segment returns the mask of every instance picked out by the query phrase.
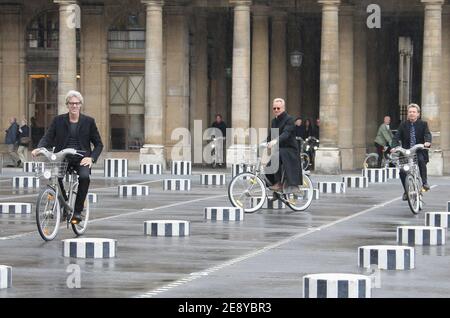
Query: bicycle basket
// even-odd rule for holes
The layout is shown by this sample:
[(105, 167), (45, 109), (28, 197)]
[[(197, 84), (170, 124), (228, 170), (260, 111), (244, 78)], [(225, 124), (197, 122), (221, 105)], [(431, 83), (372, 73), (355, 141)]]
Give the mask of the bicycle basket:
[(412, 154), (414, 155), (401, 156), (393, 159), (393, 161), (397, 167), (401, 168), (406, 165), (415, 164), (417, 164), (417, 154)]
[(35, 176), (38, 177), (44, 177), (49, 179), (51, 177), (55, 177), (62, 178), (65, 176), (67, 169), (68, 165), (68, 161), (64, 161), (60, 162), (43, 162), (41, 167), (40, 168), (35, 170)]

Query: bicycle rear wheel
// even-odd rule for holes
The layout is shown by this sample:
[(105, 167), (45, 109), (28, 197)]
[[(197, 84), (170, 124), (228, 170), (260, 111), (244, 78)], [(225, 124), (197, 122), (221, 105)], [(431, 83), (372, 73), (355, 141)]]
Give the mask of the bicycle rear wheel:
[(371, 153), (366, 157), (364, 161), (363, 166), (365, 169), (378, 168), (378, 154), (375, 153)]
[(228, 190), (228, 195), (231, 202), (233, 206), (242, 208), (245, 213), (251, 213), (255, 212), (261, 208), (264, 203), (266, 199), (266, 188), (264, 182), (258, 177), (254, 174), (245, 172), (247, 173), (242, 173), (233, 178), (229, 185)]
[(413, 175), (409, 174), (408, 174), (405, 180), (405, 186), (407, 193), (407, 198), (408, 204), (412, 213), (417, 215), (420, 209), (420, 193), (421, 189), (418, 185)]
[(313, 185), (311, 179), (307, 175), (303, 175), (303, 184), (298, 186), (296, 189), (296, 191), (290, 194), (286, 195), (287, 197), (286, 203), (292, 210), (297, 211), (303, 211), (307, 209), (310, 205), (312, 201), (313, 197)]
[[(76, 224), (70, 224), (72, 225), (72, 229), (77, 236), (84, 234), (87, 228), (89, 219), (90, 211), (89, 201), (87, 197), (84, 203), (84, 208), (81, 214), (82, 221), (80, 223)], [(72, 194), (71, 196), (70, 207), (74, 208), (78, 189), (78, 183), (76, 183), (73, 188)]]
[(40, 235), (45, 241), (49, 241), (53, 240), (56, 236), (59, 228), (60, 218), (60, 208), (59, 203), (56, 192), (52, 187), (48, 186), (40, 190), (38, 196), (36, 204), (36, 220), (38, 231)]

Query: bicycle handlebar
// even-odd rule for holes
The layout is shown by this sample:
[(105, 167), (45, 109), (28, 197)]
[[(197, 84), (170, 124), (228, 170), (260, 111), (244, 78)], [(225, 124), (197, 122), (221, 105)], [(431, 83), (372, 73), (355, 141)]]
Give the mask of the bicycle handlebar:
[(51, 152), (45, 148), (38, 148), (39, 151), (38, 151), (37, 155), (43, 155), (50, 161), (63, 161), (66, 156), (69, 155), (76, 155), (81, 157), (85, 157), (80, 153), (85, 153), (86, 151), (81, 150), (77, 150), (73, 148), (67, 148), (60, 151), (56, 153)]
[(392, 149), (392, 152), (393, 154), (398, 153), (402, 155), (406, 155), (406, 156), (415, 154), (418, 150), (428, 150), (429, 148), (430, 147), (425, 147), (424, 144), (416, 144), (416, 145), (409, 149), (402, 148), (401, 146), (396, 147)]

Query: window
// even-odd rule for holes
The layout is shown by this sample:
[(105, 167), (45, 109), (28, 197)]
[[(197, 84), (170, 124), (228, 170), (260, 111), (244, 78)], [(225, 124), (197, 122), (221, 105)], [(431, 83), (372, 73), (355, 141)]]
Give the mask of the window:
[(125, 75), (118, 76), (112, 75), (110, 78), (110, 116), (111, 138), (111, 150), (118, 150), (137, 151), (142, 147), (144, 140), (144, 75)]
[(48, 11), (50, 12), (45, 12), (32, 21), (27, 30), (27, 34), (28, 48), (58, 49), (59, 18), (57, 11)]
[(143, 21), (144, 19), (141, 14), (130, 14), (127, 16), (121, 16), (110, 29), (108, 35), (108, 41), (110, 49), (145, 49), (145, 25)]

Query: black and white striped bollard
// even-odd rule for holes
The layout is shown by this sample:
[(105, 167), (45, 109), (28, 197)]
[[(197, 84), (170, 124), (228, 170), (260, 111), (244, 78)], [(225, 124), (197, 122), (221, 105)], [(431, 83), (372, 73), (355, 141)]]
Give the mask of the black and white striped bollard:
[(224, 174), (201, 174), (200, 178), (201, 184), (202, 185), (225, 185), (226, 183), (226, 175)]
[(345, 193), (346, 191), (345, 183), (343, 182), (318, 182), (318, 188), (321, 194), (322, 193), (332, 193), (334, 194)]
[(363, 275), (355, 274), (325, 273), (321, 274), (311, 274), (303, 277), (303, 294), (304, 298), (371, 298), (371, 289), (372, 285), (371, 281), (371, 277)]
[(205, 219), (209, 220), (218, 221), (242, 221), (244, 218), (244, 212), (242, 208), (230, 207), (206, 207), (204, 211), (205, 213)]
[(162, 173), (162, 165), (160, 164), (141, 164), (140, 167), (140, 173), (146, 175), (161, 175)]
[(191, 189), (191, 180), (189, 179), (167, 179), (163, 180), (163, 190), (166, 191), (190, 191)]
[(150, 190), (149, 186), (141, 185), (122, 185), (118, 187), (118, 194), (120, 197), (133, 196), (144, 196), (149, 195)]
[(190, 235), (190, 222), (182, 220), (156, 220), (152, 221), (144, 221), (144, 234), (151, 236), (160, 236), (167, 237), (180, 236), (182, 237)]
[(397, 229), (397, 240), (398, 244), (415, 245), (422, 245), (426, 246), (435, 245), (444, 245), (446, 238), (446, 229), (441, 227), (421, 226), (398, 226)]
[(12, 288), (12, 266), (0, 265), (0, 289)]
[(375, 168), (373, 169), (363, 169), (363, 176), (368, 178), (369, 182), (372, 183), (383, 183), (387, 181), (386, 178), (386, 172), (385, 168)]
[(342, 177), (342, 180), (347, 188), (367, 188), (368, 186), (368, 179), (367, 177), (353, 176), (348, 176), (346, 177)]
[(62, 241), (63, 243), (62, 252), (64, 257), (81, 258), (112, 258), (116, 257), (117, 253), (117, 241), (113, 239), (101, 238), (77, 238), (75, 239), (67, 239)]
[(126, 159), (114, 158), (107, 158), (109, 159), (104, 159), (104, 177), (111, 178), (117, 178), (128, 177), (128, 160)]
[(191, 161), (172, 161), (171, 170), (171, 174), (174, 175), (191, 175), (191, 165), (192, 165)]
[(15, 188), (39, 188), (40, 181), (39, 178), (37, 178), (33, 176), (16, 176), (18, 177), (13, 177), (12, 187)]
[(409, 270), (415, 268), (415, 253), (414, 248), (405, 246), (387, 245), (374, 245), (372, 246), (362, 246), (358, 248), (358, 266), (364, 268), (370, 269), (374, 266), (379, 269), (390, 270)]
[(0, 214), (30, 214), (31, 212), (32, 207), (30, 203), (0, 203)]
[(441, 227), (445, 228), (449, 228), (450, 220), (450, 212), (427, 212), (425, 215), (425, 225), (428, 226)]

